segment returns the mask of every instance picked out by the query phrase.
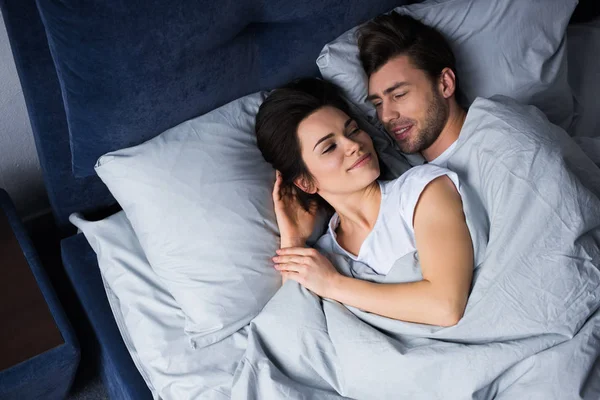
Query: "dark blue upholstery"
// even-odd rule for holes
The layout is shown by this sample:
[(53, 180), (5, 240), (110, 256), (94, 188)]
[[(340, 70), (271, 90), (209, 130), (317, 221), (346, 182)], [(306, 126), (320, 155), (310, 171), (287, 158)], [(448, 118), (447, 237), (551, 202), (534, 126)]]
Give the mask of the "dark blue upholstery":
[(11, 399), (19, 400), (28, 399), (64, 399), (68, 392), (73, 381), (80, 357), (79, 345), (72, 328), (66, 316), (46, 273), (39, 260), (36, 252), (22, 224), (8, 195), (4, 190), (0, 189), (0, 212), (5, 213), (34, 276), (65, 343), (55, 348), (0, 372), (0, 399), (6, 400)]
[(75, 231), (68, 221), (69, 214), (78, 211), (89, 211), (113, 204), (114, 200), (103, 183), (97, 177), (77, 178), (72, 175), (69, 135), (60, 89), (53, 61), (50, 54), (44, 29), (34, 0), (0, 0), (0, 4), (25, 99), (45, 183), (52, 209), (59, 227), (64, 233)]
[(275, 86), (295, 77), (317, 74), (315, 60), (323, 45), (357, 23), (393, 7), (397, 0), (366, 2), (362, 0), (299, 0), (295, 1), (283, 0), (178, 1), (148, 0), (144, 2), (98, 0), (83, 2), (79, 0), (37, 1), (61, 84), (71, 142), (73, 170), (77, 177), (93, 175), (95, 161), (104, 153), (146, 141), (168, 128), (246, 94)]
[(152, 399), (151, 394), (143, 379), (134, 364), (121, 337), (109, 305), (98, 266), (96, 255), (82, 234), (78, 234), (62, 241), (63, 263), (94, 331), (100, 354), (98, 358), (99, 368), (101, 372), (109, 394), (112, 399)]

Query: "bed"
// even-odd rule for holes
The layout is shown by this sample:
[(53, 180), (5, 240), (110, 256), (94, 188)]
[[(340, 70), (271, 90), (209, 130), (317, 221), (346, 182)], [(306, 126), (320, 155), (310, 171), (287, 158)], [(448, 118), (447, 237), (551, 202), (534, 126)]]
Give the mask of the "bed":
[[(254, 1), (215, 3), (182, 0), (175, 5), (153, 0), (146, 2), (102, 2), (14, 1), (2, 0), (2, 10), (28, 109), (51, 206), (63, 239), (61, 245), (63, 263), (91, 324), (98, 343), (99, 365), (110, 397), (116, 399), (144, 399), (153, 397), (153, 391), (139, 369), (139, 361), (126, 345), (119, 324), (108, 301), (111, 295), (100, 273), (97, 256), (83, 234), (78, 234), (69, 219), (73, 213), (107, 215), (114, 212), (115, 198), (94, 172), (97, 158), (108, 152), (139, 144), (178, 124), (246, 95), (276, 87), (296, 77), (319, 75), (316, 60), (323, 46), (354, 26), (395, 7), (413, 2), (400, 0), (350, 1), (293, 2), (285, 0), (270, 2)], [(577, 74), (569, 65), (569, 74)], [(583, 136), (595, 136), (590, 131)]]

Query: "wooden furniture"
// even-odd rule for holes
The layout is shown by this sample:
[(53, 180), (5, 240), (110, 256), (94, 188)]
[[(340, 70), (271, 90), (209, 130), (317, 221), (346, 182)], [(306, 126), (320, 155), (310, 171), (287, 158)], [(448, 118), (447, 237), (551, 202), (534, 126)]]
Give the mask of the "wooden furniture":
[(3, 327), (0, 331), (0, 370), (3, 370), (65, 343), (59, 330), (40, 289), (5, 214), (0, 212), (0, 317)]
[(0, 400), (16, 400), (39, 399), (49, 400), (66, 398), (72, 384), (79, 362), (80, 354), (77, 339), (27, 233), (7, 193), (0, 188)]

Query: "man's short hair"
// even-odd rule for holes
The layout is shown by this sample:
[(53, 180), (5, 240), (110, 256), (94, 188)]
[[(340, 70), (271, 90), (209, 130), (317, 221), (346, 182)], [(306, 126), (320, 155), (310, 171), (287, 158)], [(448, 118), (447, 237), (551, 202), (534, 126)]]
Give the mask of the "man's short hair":
[[(358, 38), (359, 58), (368, 77), (377, 71), (393, 58), (402, 55), (407, 55), (415, 67), (424, 71), (433, 81), (439, 77), (444, 68), (451, 68), (457, 76), (455, 57), (448, 43), (439, 31), (408, 16), (393, 12), (389, 14), (380, 15), (359, 28)], [(459, 93), (458, 86), (458, 77), (456, 77), (456, 93)]]

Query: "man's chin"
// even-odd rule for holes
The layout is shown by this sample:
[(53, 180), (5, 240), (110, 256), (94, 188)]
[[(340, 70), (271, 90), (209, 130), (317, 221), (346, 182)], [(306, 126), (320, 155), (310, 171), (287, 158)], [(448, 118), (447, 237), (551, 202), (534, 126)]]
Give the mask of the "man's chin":
[(401, 152), (405, 154), (416, 154), (420, 153), (420, 151), (417, 146), (410, 142), (410, 138), (406, 138), (402, 140), (398, 140), (390, 131), (386, 129), (388, 134), (392, 140), (396, 143)]
[(420, 153), (420, 151), (416, 146), (412, 146), (406, 143), (401, 143), (397, 142), (399, 148), (402, 153), (411, 155)]

